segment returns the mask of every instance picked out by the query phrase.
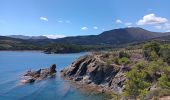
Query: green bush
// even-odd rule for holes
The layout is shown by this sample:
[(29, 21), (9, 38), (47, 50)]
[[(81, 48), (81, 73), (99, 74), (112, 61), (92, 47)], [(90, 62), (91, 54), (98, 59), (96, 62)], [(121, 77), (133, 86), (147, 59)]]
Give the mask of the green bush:
[(170, 90), (170, 81), (166, 75), (164, 74), (163, 73), (159, 79), (158, 78), (158, 83), (161, 88)]
[(110, 59), (106, 61), (107, 66), (108, 65), (111, 65), (112, 63), (112, 59), (111, 61)]
[(119, 64), (119, 57), (118, 59), (117, 57), (113, 59), (113, 61), (115, 64)]
[(149, 65), (146, 70), (150, 76), (151, 76), (153, 80), (152, 81), (156, 82), (159, 77), (160, 79), (160, 75), (165, 72), (164, 71), (164, 69), (168, 66), (161, 60), (157, 60), (159, 61), (153, 61), (149, 63)]
[(144, 54), (147, 59), (147, 60), (152, 61), (157, 60), (159, 53), (160, 48), (160, 44), (156, 42), (151, 42), (147, 43), (143, 46)]
[(123, 58), (124, 57), (129, 58), (130, 57), (128, 53), (121, 51), (119, 53), (119, 58)]
[(140, 98), (144, 98), (148, 91), (147, 90), (147, 89), (150, 85), (150, 83), (145, 81), (146, 75), (147, 74), (143, 71), (139, 71), (135, 68), (133, 69), (129, 72), (128, 72), (126, 76), (127, 76), (128, 80), (126, 83), (124, 91), (124, 95), (129, 97), (133, 97), (135, 99)]
[(163, 60), (169, 64), (170, 64), (170, 45), (165, 45), (161, 46), (161, 48), (159, 52), (160, 56), (164, 59)]
[(130, 62), (129, 58), (123, 57), (124, 58), (120, 58), (118, 61), (118, 63), (122, 65), (126, 65), (130, 63)]

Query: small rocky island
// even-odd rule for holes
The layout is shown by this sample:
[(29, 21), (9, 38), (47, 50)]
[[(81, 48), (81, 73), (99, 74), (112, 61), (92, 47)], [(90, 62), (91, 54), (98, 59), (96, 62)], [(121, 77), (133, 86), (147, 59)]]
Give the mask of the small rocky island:
[(30, 70), (25, 73), (24, 76), (21, 81), (23, 83), (32, 83), (38, 80), (42, 80), (46, 78), (54, 76), (57, 71), (56, 70), (56, 65), (54, 64), (49, 67), (51, 68), (40, 69), (36, 71), (32, 71)]

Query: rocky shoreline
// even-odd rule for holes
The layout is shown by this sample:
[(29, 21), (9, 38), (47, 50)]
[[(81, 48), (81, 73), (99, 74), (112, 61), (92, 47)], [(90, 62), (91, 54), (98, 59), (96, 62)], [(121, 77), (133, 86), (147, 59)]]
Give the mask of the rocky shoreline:
[(68, 68), (62, 70), (61, 72), (61, 76), (68, 80), (70, 80), (75, 83), (80, 87), (85, 87), (86, 90), (91, 89), (94, 91), (102, 93), (109, 92), (113, 92), (117, 94), (121, 93), (124, 87), (124, 86), (126, 79), (125, 72), (129, 71), (130, 70), (129, 67), (124, 67), (118, 66), (114, 64), (108, 65), (101, 60), (102, 58), (103, 60), (104, 56), (100, 54), (90, 54), (80, 58), (69, 66)]
[[(149, 85), (144, 90), (148, 93), (143, 98), (147, 100), (154, 98), (155, 94), (153, 93), (159, 93), (160, 88), (157, 84), (159, 83), (152, 82), (152, 78), (154, 78), (149, 75), (149, 71), (145, 73), (147, 73), (147, 77), (143, 79), (144, 74), (137, 71), (141, 68), (147, 68), (152, 66), (145, 67), (150, 62), (144, 61), (145, 59), (142, 52), (137, 52), (137, 53), (133, 51), (132, 53), (129, 53), (128, 58), (130, 60), (128, 60), (124, 58), (120, 58), (123, 54), (123, 56), (127, 56), (125, 53), (118, 53), (108, 52), (106, 53), (102, 52), (97, 52), (88, 54), (79, 58), (66, 68), (60, 71), (60, 73), (61, 77), (69, 82), (74, 87), (82, 91), (83, 92), (91, 94), (101, 94), (103, 95), (108, 94), (108, 98), (109, 97), (125, 100), (133, 99), (137, 98), (130, 95), (131, 96), (124, 96), (125, 91), (127, 90), (127, 86), (129, 86), (129, 83), (132, 77), (136, 83), (130, 85), (135, 87), (133, 88), (129, 88), (135, 91), (139, 88), (135, 88), (136, 85), (142, 81), (142, 82), (147, 81)], [(23, 80), (20, 82), (25, 83), (32, 83), (35, 81), (42, 80), (48, 77), (52, 77), (56, 72), (56, 66), (54, 63), (50, 68), (42, 69), (41, 69), (37, 71), (29, 71), (23, 76), (27, 77), (23, 82)], [(164, 94), (166, 95), (161, 95), (157, 98), (164, 98), (164, 96), (168, 96), (169, 98), (169, 94)], [(116, 63), (116, 58), (118, 58), (119, 57), (118, 63), (117, 61)], [(125, 62), (130, 62), (126, 65)], [(155, 74), (159, 74), (161, 73), (157, 73)], [(149, 79), (150, 83), (148, 81)], [(141, 86), (141, 84), (138, 85)], [(128, 92), (131, 93), (131, 91)], [(143, 70), (146, 71), (148, 70)], [(131, 76), (128, 75), (133, 75)], [(135, 81), (138, 80), (137, 82)]]

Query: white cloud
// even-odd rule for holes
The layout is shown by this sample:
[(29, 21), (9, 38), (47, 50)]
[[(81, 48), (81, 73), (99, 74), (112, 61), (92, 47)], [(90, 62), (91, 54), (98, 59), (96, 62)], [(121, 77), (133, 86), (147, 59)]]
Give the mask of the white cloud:
[(159, 30), (163, 28), (162, 27), (161, 25), (156, 25), (158, 26), (154, 26), (154, 28), (159, 29)]
[(41, 15), (40, 20), (47, 21), (48, 21), (48, 18), (44, 17), (42, 17)]
[(61, 23), (72, 23), (68, 20), (59, 20), (56, 22)]
[(87, 27), (83, 27), (80, 29), (84, 30), (88, 30), (88, 28)]
[(155, 26), (153, 26), (157, 29), (169, 30), (170, 28), (170, 23), (166, 23), (162, 24)]
[(148, 25), (159, 24), (168, 22), (168, 20), (166, 18), (154, 16), (156, 15), (152, 13), (152, 14), (145, 15), (144, 17), (137, 22), (137, 25)]
[(168, 32), (170, 32), (170, 30), (165, 31)]
[(97, 30), (99, 28), (96, 26), (94, 26), (93, 29)]
[(42, 35), (45, 36), (48, 38), (53, 39), (62, 38), (67, 37), (63, 35)]
[(170, 29), (170, 23), (165, 23), (164, 26), (165, 29)]
[(167, 23), (161, 24), (154, 26), (155, 29), (167, 31), (168, 30), (170, 30), (170, 23), (168, 21)]
[(59, 23), (63, 23), (63, 21), (62, 20), (58, 20)]
[(116, 23), (122, 23), (122, 22), (119, 18), (118, 20), (117, 18)]
[(129, 28), (134, 26), (127, 26)]

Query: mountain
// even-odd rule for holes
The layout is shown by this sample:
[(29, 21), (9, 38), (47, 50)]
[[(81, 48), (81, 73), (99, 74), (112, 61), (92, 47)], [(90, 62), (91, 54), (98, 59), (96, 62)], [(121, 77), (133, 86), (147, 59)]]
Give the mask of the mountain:
[(98, 35), (79, 36), (71, 37), (67, 37), (59, 39), (56, 39), (55, 42), (67, 43), (83, 45), (116, 45), (114, 46), (127, 43), (135, 42), (138, 42), (148, 40), (154, 38), (163, 36), (170, 35), (170, 33), (161, 33), (148, 31), (144, 29), (136, 27), (131, 27), (133, 28), (123, 28), (117, 29), (106, 31)]
[[(50, 52), (51, 50), (57, 52), (62, 50), (58, 49), (59, 48), (63, 48), (64, 51), (72, 50), (75, 51), (75, 47), (76, 48), (81, 48), (79, 47), (83, 48), (79, 50), (76, 49), (77, 51), (86, 50), (97, 50), (105, 48), (121, 47), (131, 43), (137, 43), (155, 39), (163, 41), (164, 40), (170, 40), (170, 33), (164, 33), (154, 32), (148, 31), (144, 29), (136, 27), (131, 27), (133, 28), (123, 28), (106, 31), (98, 35), (79, 36), (75, 36), (56, 39), (51, 39), (43, 37), (30, 37), (19, 35), (14, 35), (10, 37), (0, 36), (0, 50), (47, 50)], [(18, 39), (18, 38), (22, 38), (23, 39)]]
[[(155, 38), (154, 39), (154, 40), (167, 41), (169, 41), (170, 43), (170, 35), (165, 35), (167, 36), (163, 36)], [(168, 34), (169, 34), (169, 33), (168, 32)]]
[(42, 50), (42, 49), (41, 45), (40, 45), (36, 43), (31, 42), (27, 40), (13, 38), (4, 36), (0, 36), (0, 50)]
[(31, 36), (19, 35), (8, 35), (7, 37), (15, 38), (20, 39), (47, 39), (47, 37), (45, 36)]

